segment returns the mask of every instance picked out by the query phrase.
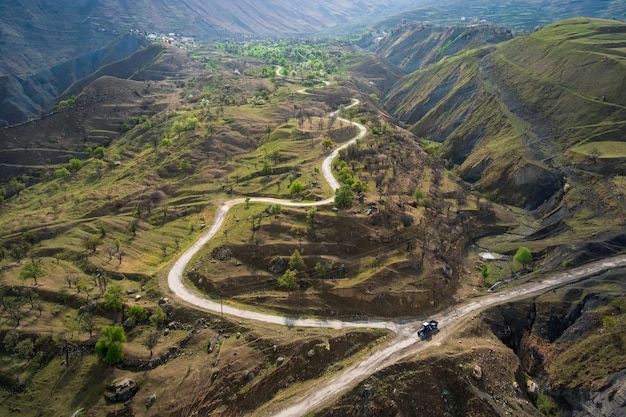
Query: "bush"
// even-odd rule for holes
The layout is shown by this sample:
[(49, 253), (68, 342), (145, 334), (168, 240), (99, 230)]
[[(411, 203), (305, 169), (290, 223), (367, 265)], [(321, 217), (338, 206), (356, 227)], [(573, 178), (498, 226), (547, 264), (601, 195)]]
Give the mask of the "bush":
[(527, 247), (520, 247), (514, 256), (514, 260), (525, 267), (531, 264), (532, 262), (532, 255), (530, 251)]
[(138, 323), (147, 319), (149, 313), (146, 309), (139, 305), (133, 305), (127, 309), (126, 312), (126, 316), (133, 319)]
[(536, 403), (538, 410), (547, 416), (555, 416), (557, 413), (557, 408), (555, 403), (553, 399), (549, 396), (545, 394), (541, 393), (538, 396)]

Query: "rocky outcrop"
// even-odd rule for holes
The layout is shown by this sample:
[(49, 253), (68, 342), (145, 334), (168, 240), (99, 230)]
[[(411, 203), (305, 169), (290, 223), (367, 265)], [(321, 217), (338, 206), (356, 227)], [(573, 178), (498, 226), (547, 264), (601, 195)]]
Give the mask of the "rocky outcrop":
[(117, 381), (110, 385), (105, 394), (106, 400), (113, 403), (122, 403), (127, 401), (133, 397), (137, 393), (138, 387), (134, 380), (126, 378), (121, 380)]

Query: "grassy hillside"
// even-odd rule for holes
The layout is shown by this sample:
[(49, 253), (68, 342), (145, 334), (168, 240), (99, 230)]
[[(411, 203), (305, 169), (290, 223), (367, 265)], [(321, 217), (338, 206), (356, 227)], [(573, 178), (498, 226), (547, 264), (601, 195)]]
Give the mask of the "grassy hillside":
[[(619, 138), (592, 146), (582, 139), (565, 151), (566, 142), (545, 140), (561, 120), (547, 111), (524, 107), (523, 89), (516, 93), (518, 72), (499, 69), (509, 44), (469, 50), (404, 77), (385, 101), (379, 99), (403, 73), (390, 62), (371, 53), (353, 53), (335, 44), (327, 54), (301, 53), (291, 58), (287, 51), (312, 51), (310, 41), (297, 44), (247, 44), (244, 49), (204, 46), (190, 53), (168, 47), (156, 54), (138, 54), (132, 80), (106, 75), (94, 79), (47, 117), (2, 131), (6, 143), (4, 169), (11, 170), (0, 200), (0, 415), (69, 415), (82, 408), (85, 415), (143, 416), (205, 414), (259, 415), (311, 389), (390, 339), (384, 332), (280, 328), (193, 310), (171, 297), (165, 277), (171, 264), (211, 223), (218, 205), (235, 197), (264, 196), (313, 202), (331, 196), (318, 168), (331, 150), (356, 135), (355, 120), (367, 127), (367, 136), (339, 153), (332, 167), (337, 177), (355, 195), (346, 202), (309, 209), (243, 203), (233, 208), (220, 231), (194, 258), (185, 275), (185, 283), (195, 291), (231, 305), (301, 317), (374, 318), (426, 317), (485, 291), (498, 281), (503, 286), (540, 277), (545, 272), (609, 255), (624, 248), (623, 183), (612, 165), (622, 156), (612, 150)], [(500, 343), (482, 320), (472, 320), (458, 338), (418, 359), (383, 370), (369, 380), (376, 386), (358, 391), (366, 410), (413, 410), (415, 381), (423, 384), (433, 406), (418, 408), (423, 414), (538, 415), (514, 350)], [(96, 353), (106, 327), (124, 324), (126, 341), (116, 366), (106, 366)], [(615, 293), (599, 287), (613, 298), (587, 306), (608, 319), (611, 335), (622, 329), (622, 304), (611, 306)], [(115, 403), (105, 397), (109, 384), (126, 377), (134, 379), (138, 391), (130, 402)], [(522, 244), (532, 251), (532, 263), (525, 267), (511, 258)], [(558, 183), (559, 193), (545, 186), (546, 204), (533, 191), (548, 177)], [(583, 369), (563, 367), (564, 374), (553, 373), (554, 382), (585, 373)], [(338, 402), (341, 415), (360, 412), (353, 399)], [(492, 263), (480, 259), (478, 246), (501, 253)], [(539, 323), (550, 323), (564, 308), (554, 313), (541, 305)], [(510, 200), (525, 202), (537, 210), (497, 203)], [(404, 130), (387, 111), (392, 109), (412, 131)], [(340, 107), (346, 120), (334, 120), (328, 113)], [(609, 355), (621, 361), (618, 337)], [(589, 352), (586, 342), (572, 345), (572, 352)], [(286, 76), (278, 76), (274, 65), (284, 60)], [(563, 148), (557, 157), (546, 159), (540, 153)], [(285, 282), (287, 268), (294, 269), (295, 281)], [(520, 322), (532, 313), (516, 309)], [(112, 68), (124, 75), (124, 60)], [(355, 96), (362, 104), (345, 109)], [(617, 370), (599, 361), (602, 369)]]
[(581, 18), (563, 21), (496, 46), (466, 51), (406, 76), (385, 99), (387, 107), (419, 137), (441, 143), (440, 154), (457, 165), (460, 176), (495, 200), (522, 207), (540, 209), (534, 213), (541, 222), (528, 233), (533, 241), (543, 240), (542, 246), (558, 246), (569, 239), (582, 240), (604, 233), (610, 234), (624, 227), (624, 191), (621, 187), (624, 163), (622, 146), (625, 131), (626, 71), (623, 46), (626, 41), (626, 26), (619, 22)]

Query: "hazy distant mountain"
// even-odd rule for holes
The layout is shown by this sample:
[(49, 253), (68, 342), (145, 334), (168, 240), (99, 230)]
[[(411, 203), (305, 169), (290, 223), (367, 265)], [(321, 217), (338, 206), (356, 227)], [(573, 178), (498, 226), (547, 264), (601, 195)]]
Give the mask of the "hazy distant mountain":
[(102, 47), (130, 29), (180, 34), (202, 38), (221, 39), (243, 36), (287, 36), (309, 34), (366, 18), (381, 18), (404, 8), (412, 1), (370, 0), (353, 1), (347, 0), (310, 0), (306, 1), (278, 0), (131, 0), (79, 0), (75, 1), (41, 0), (3, 0), (0, 4), (0, 73), (22, 73), (24, 68), (39, 69)]
[(138, 30), (141, 34), (159, 32), (212, 40), (240, 40), (252, 37), (279, 37), (327, 34), (331, 31), (344, 31), (357, 25), (374, 27), (387, 28), (403, 21), (431, 21), (442, 24), (457, 24), (487, 21), (513, 28), (528, 29), (574, 15), (582, 15), (623, 19), (626, 8), (623, 0), (555, 0), (551, 1), (529, 0), (511, 0), (504, 2), (488, 0), (465, 1), (459, 0), (303, 0), (76, 0), (72, 1), (46, 0), (1, 0), (0, 5), (0, 126), (20, 122), (47, 110), (54, 101), (71, 83), (96, 71), (98, 67), (127, 57), (141, 47), (142, 42), (119, 41), (130, 30)]

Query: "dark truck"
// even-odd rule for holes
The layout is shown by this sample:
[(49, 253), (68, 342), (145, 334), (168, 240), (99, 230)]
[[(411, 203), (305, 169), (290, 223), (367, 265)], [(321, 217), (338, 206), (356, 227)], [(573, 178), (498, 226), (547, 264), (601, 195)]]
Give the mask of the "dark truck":
[(418, 336), (423, 339), (423, 338), (427, 338), (429, 337), (434, 333), (438, 331), (438, 322), (434, 320), (432, 320), (428, 322), (424, 322), (418, 331)]

